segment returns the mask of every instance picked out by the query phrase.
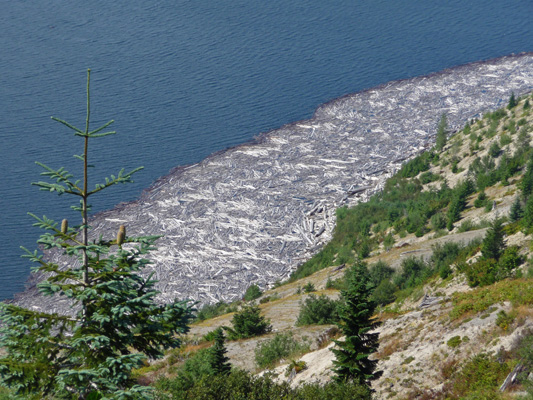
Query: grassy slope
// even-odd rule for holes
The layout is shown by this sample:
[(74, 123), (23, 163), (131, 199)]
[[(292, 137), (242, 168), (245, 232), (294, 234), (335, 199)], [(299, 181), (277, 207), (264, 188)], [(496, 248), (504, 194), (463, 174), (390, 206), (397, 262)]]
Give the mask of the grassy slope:
[[(488, 177), (478, 175), (476, 192), (468, 195), (466, 206), (450, 232), (445, 228), (436, 230), (431, 215), (441, 214), (446, 217), (451, 204), (451, 196), (438, 201), (436, 192), (445, 181), (452, 190), (468, 177), (469, 166), (479, 164), (474, 160), (494, 161), (494, 171), (505, 157), (510, 158), (530, 142), (533, 129), (533, 113), (525, 109), (523, 100), (515, 108), (490, 114), (452, 137), (442, 152), (420, 158), (429, 168), (418, 175), (416, 163), (404, 168), (388, 187), (401, 189), (391, 194), (375, 198), (368, 204), (338, 211), (339, 224), (334, 239), (325, 249), (302, 267), (290, 282), (262, 295), (279, 298), (261, 305), (262, 312), (272, 321), (275, 332), (292, 331), (297, 339), (306, 336), (313, 340), (332, 326), (294, 327), (300, 303), (307, 295), (298, 293), (298, 289), (310, 282), (318, 289), (317, 293), (337, 298), (338, 291), (325, 289), (327, 280), (342, 277), (343, 270), (335, 266), (345, 263), (349, 265), (358, 254), (369, 253), (366, 261), (370, 264), (382, 260), (399, 270), (403, 259), (409, 256), (429, 257), (436, 242), (452, 241), (465, 243), (477, 237), (483, 238), (488, 221), (509, 214), (510, 207), (518, 194), (526, 162), (508, 168), (512, 173), (501, 175), (494, 186)], [(508, 363), (499, 370), (497, 379), (511, 367), (517, 356), (511, 352), (517, 338), (529, 328), (533, 329), (533, 298), (525, 293), (533, 293), (533, 279), (526, 277), (529, 265), (526, 261), (519, 269), (524, 278), (509, 278), (488, 287), (471, 289), (466, 283), (464, 276), (452, 265), (452, 274), (443, 280), (435, 272), (424, 281), (398, 293), (401, 300), (382, 308), (380, 317), (383, 321), (379, 353), (380, 367), (386, 372), (376, 384), (378, 398), (408, 398), (427, 389), (446, 390), (446, 385), (456, 391), (461, 367), (475, 368), (467, 361), (481, 352), (498, 352)], [(252, 371), (256, 370), (253, 351), (258, 343), (272, 335), (227, 343), (228, 354), (233, 364)], [(295, 382), (312, 379), (328, 380), (330, 351), (304, 355), (310, 369), (298, 376)], [(201, 336), (218, 326), (230, 325), (232, 314), (227, 314), (192, 325), (190, 343), (199, 340)], [(188, 350), (182, 350), (178, 356), (174, 355), (149, 369), (148, 377), (174, 371)], [(507, 237), (507, 244), (520, 246), (520, 253), (526, 258), (530, 257), (530, 236), (518, 231)], [(434, 305), (423, 310), (417, 308), (423, 293), (439, 298)], [(489, 206), (476, 208), (473, 203), (486, 183), (492, 184), (484, 189)], [(499, 311), (505, 311), (510, 323), (503, 325), (498, 319)], [(427, 193), (417, 198), (402, 198), (405, 192)], [(503, 150), (499, 153), (495, 152), (494, 142)], [(472, 381), (469, 389), (476, 388)]]

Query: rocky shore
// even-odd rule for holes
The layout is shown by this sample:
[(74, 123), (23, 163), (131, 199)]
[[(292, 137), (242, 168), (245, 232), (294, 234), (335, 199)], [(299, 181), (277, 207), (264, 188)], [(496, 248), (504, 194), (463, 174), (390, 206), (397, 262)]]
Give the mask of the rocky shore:
[[(526, 53), (457, 67), (427, 76), (394, 82), (334, 100), (319, 107), (311, 119), (291, 124), (261, 135), (253, 142), (214, 154), (198, 164), (175, 169), (144, 192), (139, 200), (121, 205), (95, 216), (91, 223), (94, 235), (114, 236), (120, 224), (126, 225), (129, 235), (164, 234), (157, 244), (159, 248), (151, 254), (154, 278), (159, 280), (160, 300), (166, 302), (179, 298), (189, 298), (202, 302), (231, 301), (240, 297), (252, 282), (264, 287), (287, 277), (301, 263), (317, 252), (332, 235), (337, 207), (365, 200), (379, 189), (390, 175), (407, 159), (433, 144), (437, 123), (442, 113), (446, 113), (451, 129), (457, 129), (470, 119), (506, 104), (512, 92), (519, 95), (533, 90), (533, 53)], [(67, 305), (62, 300), (37, 298), (35, 276), (26, 291), (15, 296), (17, 304), (59, 312)], [(50, 257), (61, 262), (61, 253), (50, 253)]]

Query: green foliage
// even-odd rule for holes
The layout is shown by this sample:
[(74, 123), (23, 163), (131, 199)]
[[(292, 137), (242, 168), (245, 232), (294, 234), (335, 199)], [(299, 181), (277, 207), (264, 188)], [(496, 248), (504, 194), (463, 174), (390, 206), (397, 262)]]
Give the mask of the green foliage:
[(316, 291), (316, 289), (313, 283), (312, 282), (308, 282), (303, 288), (304, 293), (310, 293)]
[(493, 259), (498, 261), (505, 248), (503, 222), (501, 219), (495, 219), (491, 224), (489, 228), (486, 233), (485, 237), (481, 245), (481, 249), (482, 255), (484, 259)]
[(52, 182), (38, 182), (34, 184), (42, 190), (75, 196), (80, 202), (73, 208), (81, 213), (81, 224), (74, 228), (68, 228), (66, 221), (61, 226), (46, 217), (35, 217), (37, 226), (46, 231), (37, 242), (45, 251), (57, 247), (70, 260), (68, 265), (62, 266), (47, 260), (37, 252), (26, 251), (26, 257), (38, 264), (37, 271), (47, 277), (37, 285), (44, 296), (64, 296), (73, 306), (69, 315), (35, 311), (4, 303), (0, 305), (2, 323), (0, 344), (8, 354), (0, 360), (0, 373), (5, 384), (15, 389), (18, 394), (32, 394), (40, 398), (55, 394), (65, 398), (136, 398), (149, 396), (150, 389), (136, 384), (132, 378), (132, 369), (141, 367), (145, 359), (161, 357), (165, 349), (176, 347), (181, 343), (176, 335), (187, 332), (187, 325), (192, 316), (190, 306), (184, 301), (159, 306), (155, 301), (155, 283), (150, 276), (145, 278), (140, 273), (149, 262), (145, 257), (154, 247), (157, 236), (127, 237), (124, 226), (119, 227), (116, 239), (95, 238), (89, 245), (88, 198), (115, 184), (132, 182), (132, 176), (139, 168), (127, 173), (122, 170), (91, 189), (88, 188), (88, 163), (87, 152), (89, 141), (115, 133), (103, 132), (113, 121), (93, 130), (89, 130), (90, 101), (89, 93), (90, 71), (87, 73), (87, 115), (85, 129), (81, 130), (63, 120), (52, 118), (74, 131), (84, 142), (84, 154), (76, 157), (83, 163), (83, 178), (76, 181), (63, 167), (56, 170), (38, 162), (44, 170), (41, 175), (50, 178)]
[(330, 289), (341, 290), (346, 288), (344, 287), (346, 287), (344, 278), (332, 279), (329, 276), (325, 286), (326, 289)]
[(507, 108), (510, 109), (515, 108), (518, 103), (518, 102), (515, 96), (514, 92), (513, 92), (510, 97), (509, 102)]
[(380, 283), (374, 290), (371, 297), (374, 302), (379, 305), (383, 306), (391, 303), (395, 301), (396, 297), (395, 293), (397, 288), (389, 279), (383, 279)]
[(510, 211), (509, 218), (511, 222), (515, 222), (520, 220), (523, 216), (524, 212), (522, 208), (521, 202), (519, 197), (517, 197), (513, 203), (510, 209)]
[(260, 315), (260, 308), (257, 306), (244, 306), (239, 312), (235, 313), (232, 319), (232, 324), (233, 328), (228, 328), (229, 333), (228, 337), (232, 340), (241, 339), (257, 336), (270, 332), (272, 329), (270, 322)]
[(387, 280), (391, 278), (394, 273), (394, 269), (389, 266), (386, 262), (381, 260), (371, 265), (369, 269), (369, 276), (371, 284), (375, 286), (379, 285), (383, 280)]
[(487, 197), (484, 191), (483, 191), (481, 192), (480, 192), (477, 198), (474, 202), (474, 207), (479, 208), (485, 207), (485, 206), (487, 202)]
[(313, 325), (313, 324), (318, 325), (333, 324), (339, 321), (337, 309), (339, 302), (331, 299), (324, 295), (318, 297), (314, 295), (310, 295), (301, 305), (299, 315), (296, 322), (296, 326)]
[(440, 151), (441, 150), (443, 149), (447, 141), (448, 129), (448, 125), (447, 118), (446, 114), (442, 114), (441, 118), (438, 125), (436, 137), (436, 149)]
[(488, 153), (491, 157), (496, 158), (500, 155), (501, 151), (501, 149), (497, 142), (493, 142), (489, 149)]
[(510, 312), (509, 314), (504, 311), (505, 310), (500, 310), (498, 313), (495, 323), (497, 326), (504, 330), (508, 330), (509, 326), (513, 323), (516, 317), (516, 312)]
[(408, 161), (404, 164), (398, 173), (400, 177), (406, 178), (415, 177), (421, 172), (427, 171), (430, 167), (430, 159), (432, 156), (428, 153), (424, 153)]
[(258, 286), (254, 284), (253, 284), (248, 287), (248, 288), (245, 293), (243, 299), (246, 301), (252, 301), (258, 298), (262, 295), (262, 292)]
[(336, 400), (340, 399), (363, 400), (371, 400), (371, 393), (366, 387), (350, 383), (339, 383), (333, 382), (322, 385), (315, 383), (308, 383), (294, 389), (287, 383), (276, 384), (270, 376), (257, 377), (247, 372), (240, 370), (236, 370), (226, 376), (205, 376), (200, 379), (192, 386), (183, 386), (178, 379), (162, 378), (157, 384), (161, 397), (165, 394), (175, 399), (200, 400), (270, 400), (274, 399), (293, 400)]
[(472, 287), (481, 286), (486, 286), (492, 284), (498, 280), (498, 262), (494, 259), (488, 258), (490, 259), (482, 259), (475, 262), (471, 264), (466, 264), (464, 267), (464, 272), (466, 276), (468, 284)]
[(298, 357), (305, 353), (309, 352), (310, 348), (310, 344), (305, 341), (301, 344), (293, 338), (291, 334), (285, 334), (277, 333), (272, 339), (268, 339), (259, 343), (256, 347), (255, 352), (255, 361), (260, 368), (272, 368), (282, 359), (286, 359)]
[(205, 321), (203, 320), (209, 319), (225, 314), (238, 311), (238, 304), (236, 303), (228, 304), (224, 302), (219, 302), (215, 304), (206, 304), (201, 308), (200, 308), (196, 314), (196, 319), (200, 321)]
[(433, 273), (430, 267), (422, 258), (409, 257), (403, 260), (402, 260), (400, 273), (394, 277), (394, 284), (400, 289), (412, 288), (424, 282)]
[(378, 360), (369, 360), (370, 355), (377, 351), (379, 333), (369, 333), (379, 325), (372, 319), (377, 305), (371, 299), (372, 290), (366, 265), (359, 260), (346, 272), (347, 289), (341, 292), (342, 302), (339, 308), (339, 314), (340, 320), (339, 327), (345, 335), (345, 341), (335, 340), (337, 347), (332, 350), (336, 358), (333, 362), (336, 382), (343, 382), (352, 381), (361, 385), (369, 386), (371, 381), (380, 377), (382, 372), (375, 371)]
[(530, 231), (533, 227), (533, 196), (529, 196), (528, 200), (526, 202), (522, 224), (524, 227), (526, 231)]
[(462, 341), (460, 336), (454, 336), (447, 341), (447, 346), (454, 348), (458, 347), (461, 343)]
[(227, 351), (224, 345), (225, 338), (222, 328), (217, 328), (214, 332), (214, 343), (212, 347), (207, 350), (209, 367), (212, 373), (216, 375), (221, 374), (228, 374), (231, 370), (231, 365), (229, 362), (229, 358), (225, 355)]
[(494, 304), (510, 301), (514, 307), (533, 304), (533, 279), (524, 279), (505, 280), (486, 287), (479, 288), (466, 292), (456, 293), (452, 296), (453, 308), (450, 313), (450, 318), (454, 320), (461, 317), (470, 312), (478, 313), (486, 310)]
[(481, 398), (494, 398), (492, 397), (481, 397), (490, 393), (495, 393), (510, 371), (510, 365), (498, 362), (494, 357), (481, 353), (483, 354), (476, 355), (473, 359), (466, 363), (463, 367), (453, 379), (453, 393), (460, 398), (468, 394), (470, 399)]

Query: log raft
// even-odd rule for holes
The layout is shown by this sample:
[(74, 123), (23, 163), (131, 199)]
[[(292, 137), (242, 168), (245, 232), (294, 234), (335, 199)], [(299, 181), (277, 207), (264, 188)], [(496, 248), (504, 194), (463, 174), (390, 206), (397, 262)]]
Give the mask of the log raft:
[[(287, 125), (259, 136), (255, 141), (216, 153), (197, 164), (175, 169), (146, 190), (137, 201), (123, 204), (95, 216), (91, 222), (94, 235), (112, 236), (120, 224), (127, 226), (128, 235), (164, 235), (157, 243), (158, 248), (150, 256), (154, 263), (145, 271), (158, 277), (159, 302), (171, 302), (176, 298), (191, 299), (204, 303), (238, 300), (251, 283), (264, 288), (276, 281), (288, 278), (301, 262), (316, 253), (331, 238), (335, 222), (335, 209), (340, 206), (350, 206), (367, 199), (382, 188), (385, 182), (404, 162), (432, 145), (440, 116), (446, 112), (451, 130), (460, 129), (466, 121), (507, 104), (511, 92), (520, 95), (533, 90), (533, 54), (528, 53), (460, 66), (427, 76), (393, 82), (334, 100), (319, 107), (311, 119)], [(36, 284), (40, 278), (33, 276), (27, 290), (16, 297), (16, 303), (58, 312), (68, 305), (61, 299), (48, 300), (37, 297)], [(47, 257), (64, 264), (63, 255), (50, 252)]]

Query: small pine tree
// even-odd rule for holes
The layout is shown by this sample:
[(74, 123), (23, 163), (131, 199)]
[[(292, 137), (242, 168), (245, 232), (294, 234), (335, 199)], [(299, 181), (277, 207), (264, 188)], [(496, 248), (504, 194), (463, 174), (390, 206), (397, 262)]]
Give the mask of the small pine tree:
[(212, 347), (208, 351), (209, 355), (208, 357), (210, 368), (215, 375), (222, 374), (228, 374), (231, 370), (231, 365), (228, 357), (226, 357), (227, 350), (224, 345), (225, 338), (222, 328), (217, 328), (214, 332), (214, 343)]
[(253, 284), (249, 286), (244, 295), (243, 298), (246, 301), (252, 301), (258, 298), (262, 295), (262, 292), (258, 286), (254, 284)]
[(498, 260), (505, 249), (504, 234), (503, 225), (501, 219), (495, 219), (491, 224), (481, 245), (481, 249), (482, 255), (484, 259), (491, 259)]
[(366, 265), (359, 259), (347, 272), (346, 278), (347, 286), (346, 290), (341, 291), (342, 303), (339, 307), (340, 326), (345, 336), (345, 341), (335, 341), (337, 348), (331, 349), (337, 359), (333, 361), (336, 381), (341, 382), (352, 381), (359, 384), (370, 386), (371, 381), (380, 377), (382, 372), (375, 371), (378, 360), (369, 360), (370, 355), (377, 351), (379, 334), (370, 332), (380, 324), (372, 319), (377, 305), (371, 298), (373, 287), (370, 282), (369, 274)]
[(230, 334), (229, 335), (230, 339), (241, 339), (261, 335), (269, 332), (273, 329), (269, 320), (267, 320), (261, 315), (259, 306), (244, 306), (242, 310), (233, 315), (232, 322), (233, 328), (227, 328)]
[(521, 184), (522, 196), (524, 200), (524, 201), (528, 201), (529, 197), (533, 191), (533, 158), (531, 158), (528, 162), (526, 171), (523, 176)]
[(530, 196), (526, 202), (524, 211), (522, 223), (525, 229), (529, 231), (533, 226), (533, 196)]
[(441, 118), (438, 125), (436, 139), (436, 149), (440, 151), (441, 150), (443, 149), (446, 144), (447, 140), (448, 130), (448, 125), (447, 118), (446, 114), (442, 114)]
[(529, 99), (526, 99), (524, 103), (523, 108), (524, 110), (528, 110), (530, 107)]
[(150, 261), (144, 257), (153, 249), (157, 236), (127, 237), (124, 225), (119, 227), (116, 239), (96, 238), (89, 243), (88, 204), (89, 197), (115, 184), (131, 182), (131, 177), (139, 168), (127, 173), (123, 170), (92, 189), (88, 188), (88, 144), (90, 140), (116, 133), (102, 131), (114, 121), (89, 131), (90, 101), (89, 93), (90, 69), (87, 74), (87, 115), (85, 129), (81, 130), (61, 119), (53, 118), (73, 130), (84, 142), (84, 153), (76, 157), (83, 163), (83, 178), (75, 181), (72, 175), (62, 168), (56, 170), (38, 162), (45, 171), (41, 174), (51, 179), (53, 183), (43, 182), (34, 183), (43, 190), (74, 196), (81, 201), (75, 209), (81, 213), (81, 225), (71, 228), (65, 219), (61, 226), (46, 217), (39, 218), (31, 214), (37, 221), (36, 225), (46, 231), (37, 242), (45, 249), (62, 249), (70, 264), (61, 266), (45, 259), (38, 251), (31, 252), (25, 249), (27, 258), (38, 264), (37, 271), (47, 277), (37, 286), (44, 296), (63, 296), (71, 300), (72, 310), (68, 315), (36, 311), (5, 303), (0, 304), (0, 316), (2, 323), (0, 345), (8, 354), (0, 360), (0, 374), (4, 383), (20, 394), (31, 394), (41, 398), (58, 396), (71, 399), (104, 398), (111, 399), (149, 397), (150, 388), (138, 385), (132, 378), (132, 369), (141, 367), (145, 359), (161, 357), (165, 349), (179, 346), (177, 335), (188, 331), (187, 323), (192, 319), (191, 307), (185, 302), (176, 302), (166, 305), (157, 305), (155, 299), (154, 280), (139, 273)]
[(510, 211), (509, 218), (511, 222), (515, 222), (519, 220), (523, 217), (523, 211), (519, 197), (516, 197), (516, 198), (510, 209)]
[(518, 103), (515, 96), (514, 92), (511, 93), (513, 94), (511, 94), (507, 108), (510, 109), (515, 108)]

